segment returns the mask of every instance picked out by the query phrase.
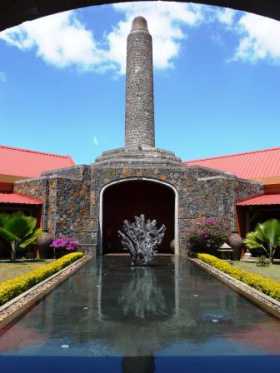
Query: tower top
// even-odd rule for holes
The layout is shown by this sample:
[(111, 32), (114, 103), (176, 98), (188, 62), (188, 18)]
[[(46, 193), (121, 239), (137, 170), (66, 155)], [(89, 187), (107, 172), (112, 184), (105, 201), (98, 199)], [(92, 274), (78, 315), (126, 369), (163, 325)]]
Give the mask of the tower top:
[(134, 18), (132, 23), (132, 27), (131, 31), (137, 31), (139, 30), (148, 31), (147, 22), (145, 18), (141, 16), (137, 16), (139, 17)]

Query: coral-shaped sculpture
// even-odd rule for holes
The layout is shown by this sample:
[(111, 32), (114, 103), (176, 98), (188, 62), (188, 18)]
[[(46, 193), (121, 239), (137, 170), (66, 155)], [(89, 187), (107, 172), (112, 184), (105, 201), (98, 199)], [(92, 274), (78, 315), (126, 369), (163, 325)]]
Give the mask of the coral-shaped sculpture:
[(136, 215), (134, 222), (129, 222), (128, 220), (124, 220), (122, 230), (118, 231), (124, 250), (128, 251), (130, 255), (132, 265), (145, 265), (149, 264), (152, 260), (157, 248), (161, 243), (164, 237), (166, 229), (165, 225), (163, 225), (158, 229), (156, 220), (151, 220), (149, 219), (145, 220), (145, 216), (143, 214), (138, 217)]

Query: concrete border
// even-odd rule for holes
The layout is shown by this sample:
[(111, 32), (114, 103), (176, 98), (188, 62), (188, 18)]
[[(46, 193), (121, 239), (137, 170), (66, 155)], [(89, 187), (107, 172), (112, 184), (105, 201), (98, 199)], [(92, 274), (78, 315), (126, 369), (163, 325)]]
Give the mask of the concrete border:
[(60, 284), (67, 279), (76, 272), (86, 263), (92, 258), (92, 256), (86, 255), (72, 263), (54, 274), (46, 279), (35, 285), (26, 291), (2, 305), (0, 308), (0, 331), (14, 320), (29, 310), (32, 306), (45, 297)]
[(279, 319), (280, 319), (280, 302), (263, 293), (252, 287), (236, 279), (212, 266), (198, 259), (189, 258), (190, 261), (214, 276), (214, 277), (218, 279), (231, 288), (268, 313)]

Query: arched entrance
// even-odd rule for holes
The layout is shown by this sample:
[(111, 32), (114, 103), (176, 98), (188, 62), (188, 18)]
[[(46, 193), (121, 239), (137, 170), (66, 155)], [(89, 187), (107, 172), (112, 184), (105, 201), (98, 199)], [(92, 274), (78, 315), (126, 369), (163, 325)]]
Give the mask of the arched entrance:
[(167, 184), (153, 180), (145, 179), (126, 179), (109, 185), (102, 189), (100, 200), (100, 216), (101, 242), (103, 254), (114, 253), (122, 253), (121, 241), (118, 235), (118, 231), (122, 226), (124, 220), (127, 219), (130, 221), (134, 220), (134, 216), (144, 214), (146, 218), (156, 219), (158, 223), (166, 226), (166, 233), (163, 241), (159, 249), (159, 253), (171, 254), (175, 253), (177, 239), (176, 218), (177, 211), (176, 206), (177, 198), (175, 189)]

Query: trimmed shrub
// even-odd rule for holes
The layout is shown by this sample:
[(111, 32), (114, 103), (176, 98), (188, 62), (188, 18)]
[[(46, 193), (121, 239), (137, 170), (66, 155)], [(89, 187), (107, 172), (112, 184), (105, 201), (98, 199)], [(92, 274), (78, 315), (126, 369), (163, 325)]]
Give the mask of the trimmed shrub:
[(280, 300), (280, 283), (269, 278), (264, 276), (243, 270), (235, 267), (225, 261), (208, 254), (198, 253), (197, 258), (208, 264), (229, 275), (236, 279), (241, 281), (252, 287), (277, 300)]
[(4, 281), (0, 283), (0, 305), (2, 305), (8, 301), (42, 281), (80, 258), (84, 255), (82, 252), (75, 252), (67, 255), (51, 263), (46, 264), (41, 266), (34, 270), (27, 273), (8, 280)]

